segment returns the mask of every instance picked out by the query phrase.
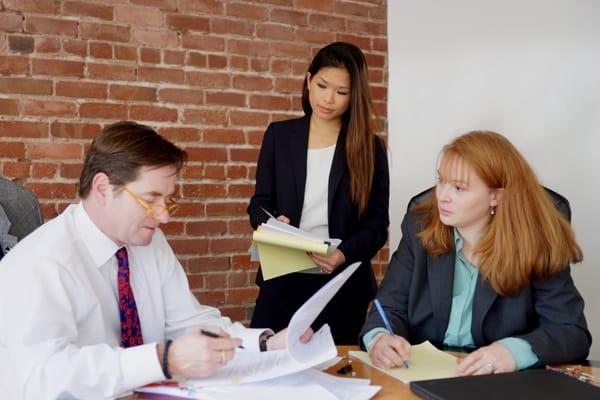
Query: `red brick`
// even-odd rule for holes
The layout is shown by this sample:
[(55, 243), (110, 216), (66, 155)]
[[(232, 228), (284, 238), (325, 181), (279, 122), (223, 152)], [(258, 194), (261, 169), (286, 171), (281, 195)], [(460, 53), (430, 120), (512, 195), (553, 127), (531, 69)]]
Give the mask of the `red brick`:
[(145, 67), (139, 67), (139, 80), (143, 81), (156, 82), (181, 83), (180, 84), (184, 82), (184, 71), (178, 69), (174, 69), (154, 67)]
[(163, 53), (163, 62), (166, 64), (170, 64), (183, 65), (185, 61), (185, 53), (184, 51), (172, 50), (164, 50)]
[(180, 143), (183, 142), (197, 142), (201, 140), (202, 135), (200, 130), (196, 128), (169, 127), (168, 127), (163, 127), (158, 129), (158, 133), (164, 136), (169, 140)]
[(370, 10), (370, 14), (369, 15), (371, 19), (378, 19), (384, 21), (388, 20), (387, 19), (387, 6), (385, 5), (381, 5), (379, 6), (374, 8)]
[(206, 206), (206, 212), (208, 216), (226, 216), (226, 217), (238, 215), (239, 216), (246, 215), (247, 202), (216, 202), (214, 203), (208, 203)]
[(384, 68), (386, 65), (386, 57), (382, 55), (376, 54), (372, 54), (367, 53), (365, 56), (369, 68)]
[(272, 59), (270, 68), (272, 73), (275, 74), (283, 74), (287, 75), (290, 73), (291, 69), (291, 63), (289, 60), (285, 59)]
[(374, 35), (385, 35), (387, 27), (385, 21), (377, 21), (377, 22), (358, 20), (348, 20), (348, 26), (352, 27), (353, 32), (358, 33), (362, 33)]
[(251, 58), (250, 66), (253, 71), (258, 72), (265, 72), (269, 70), (269, 61), (268, 59), (260, 58), (253, 58), (252, 60)]
[(216, 105), (224, 105), (242, 107), (246, 106), (246, 95), (242, 93), (235, 93), (220, 91), (216, 92), (206, 92), (206, 100), (207, 104)]
[(58, 60), (52, 59), (32, 59), (32, 74), (37, 75), (49, 75), (54, 76), (58, 75), (63, 76), (68, 76), (83, 77), (85, 63), (77, 61)]
[(203, 132), (203, 138), (201, 142), (209, 144), (244, 144), (244, 132), (240, 129), (205, 129)]
[(233, 271), (227, 274), (227, 286), (230, 287), (243, 287), (248, 285), (248, 275), (246, 271)]
[(294, 94), (297, 93), (301, 93), (304, 78), (276, 78), (275, 81), (274, 90), (279, 93), (290, 93)]
[(226, 290), (226, 294), (225, 301), (229, 304), (246, 304), (253, 303), (257, 297), (258, 291), (258, 287), (251, 287), (249, 288), (235, 288)]
[(229, 184), (228, 187), (227, 196), (230, 198), (250, 198), (254, 194), (255, 188), (255, 184)]
[(91, 82), (71, 81), (60, 81), (56, 83), (56, 95), (60, 96), (78, 98), (100, 98), (105, 99), (107, 96), (107, 85), (105, 84)]
[(362, 50), (365, 51), (369, 51), (371, 48), (371, 38), (368, 36), (362, 36), (351, 34), (341, 33), (336, 34), (336, 41), (341, 41), (348, 42), (354, 44)]
[(39, 17), (31, 16), (27, 16), (25, 20), (25, 31), (31, 33), (58, 35), (76, 37), (78, 32), (78, 25), (77, 21), (52, 18)]
[(187, 222), (185, 230), (186, 234), (194, 236), (201, 236), (211, 234), (223, 234), (227, 233), (227, 225), (225, 221), (199, 221), (197, 222)]
[(253, 148), (231, 148), (230, 151), (230, 161), (238, 162), (239, 161), (255, 163), (258, 159), (259, 149)]
[(85, 103), (80, 105), (80, 117), (85, 118), (110, 119), (124, 120), (127, 119), (128, 114), (126, 105), (119, 104), (101, 103)]
[(219, 34), (230, 34), (244, 36), (252, 36), (254, 29), (254, 23), (249, 22), (244, 20), (225, 18), (211, 18), (211, 32)]
[(111, 99), (124, 100), (128, 101), (132, 100), (139, 101), (146, 101), (155, 102), (157, 99), (156, 88), (144, 86), (122, 85), (111, 85), (109, 89), (109, 96)]
[(249, 269), (253, 270), (257, 269), (258, 265), (258, 263), (252, 263), (248, 255), (244, 254), (245, 255), (237, 255), (231, 256), (231, 265), (232, 269)]
[(25, 158), (25, 148), (24, 143), (20, 142), (0, 142), (0, 157), (13, 158)]
[(161, 102), (167, 102), (187, 104), (197, 104), (199, 105), (204, 104), (204, 96), (202, 90), (181, 89), (169, 88), (165, 88), (159, 90), (158, 96)]
[(251, 131), (247, 132), (248, 144), (259, 146), (261, 145), (264, 134), (264, 130), (258, 130), (254, 131)]
[(270, 20), (274, 22), (282, 23), (287, 24), (293, 26), (307, 26), (308, 16), (309, 15), (305, 12), (286, 9), (272, 9), (270, 13)]
[(72, 139), (92, 139), (101, 131), (101, 125), (97, 124), (61, 122), (53, 122), (50, 127), (50, 133), (52, 137)]
[(151, 121), (164, 121), (173, 122), (177, 121), (178, 117), (178, 111), (175, 109), (165, 107), (161, 107), (145, 105), (131, 105), (130, 108), (130, 118), (134, 120)]
[(0, 55), (0, 75), (18, 75), (27, 74), (29, 70), (29, 63), (27, 57), (19, 56), (6, 56)]
[(64, 102), (45, 100), (30, 100), (26, 99), (21, 101), (22, 111), (23, 115), (47, 116), (66, 117), (74, 117), (76, 112), (76, 104), (71, 102)]
[(79, 179), (81, 172), (83, 168), (83, 165), (79, 163), (74, 164), (70, 163), (66, 164), (67, 163), (61, 163), (60, 168), (60, 175), (62, 178), (73, 179)]
[(269, 54), (270, 50), (269, 42), (265, 41), (251, 40), (243, 40), (229, 39), (227, 45), (227, 50), (229, 53), (245, 55), (252, 56), (262, 56), (266, 54)]
[(224, 184), (184, 184), (182, 188), (183, 190), (183, 196), (189, 198), (221, 198), (225, 197), (226, 193), (226, 189)]
[(130, 81), (135, 80), (136, 76), (136, 71), (135, 67), (131, 66), (114, 64), (110, 64), (88, 63), (87, 68), (87, 72), (89, 77), (98, 79), (115, 80), (126, 80)]
[(82, 57), (87, 56), (87, 41), (81, 40), (69, 39), (65, 39), (67, 40), (63, 40), (63, 47), (64, 51), (70, 54), (75, 55)]
[(243, 56), (230, 56), (230, 66), (232, 69), (243, 70), (247, 70), (248, 68), (248, 61), (247, 57)]
[(170, 239), (169, 242), (174, 251), (179, 254), (191, 254), (206, 253), (208, 249), (208, 239)]
[(209, 252), (218, 254), (247, 251), (251, 244), (251, 238), (220, 238), (218, 239), (210, 239), (209, 246)]
[(339, 15), (340, 14), (350, 15), (357, 16), (368, 17), (369, 13), (373, 6), (369, 5), (347, 2), (349, 1), (334, 1), (334, 13)]
[(226, 110), (222, 109), (216, 109), (212, 108), (208, 109), (206, 108), (204, 109), (186, 109), (184, 112), (184, 122), (187, 124), (196, 124), (198, 123), (204, 125), (225, 125), (227, 116)]
[[(247, 219), (243, 219), (241, 220), (230, 220), (229, 223), (229, 233), (232, 234), (242, 234), (250, 236), (252, 234), (253, 230), (249, 223)], [(252, 188), (254, 192), (254, 185), (252, 185)]]
[[(24, 54), (33, 53), (35, 46), (35, 41), (33, 37), (29, 36), (8, 35), (8, 47), (10, 51)], [(0, 38), (4, 41), (6, 40), (6, 36), (0, 36)], [(2, 44), (2, 48), (6, 48), (6, 44)]]
[(296, 0), (294, 4), (298, 8), (305, 8), (325, 12), (332, 12), (334, 8), (332, 0)]
[(219, 0), (181, 0), (181, 11), (197, 11), (210, 14), (223, 14), (223, 2)]
[(201, 53), (193, 52), (189, 52), (188, 56), (187, 65), (188, 65), (201, 68), (205, 68), (207, 65), (207, 55)]
[(210, 19), (206, 17), (202, 17), (186, 15), (178, 14), (169, 14), (166, 18), (167, 26), (172, 29), (180, 31), (193, 31), (208, 32), (210, 29)]
[(19, 179), (27, 179), (30, 175), (30, 168), (31, 162), (28, 160), (18, 160), (20, 161), (13, 162), (5, 161), (3, 164), (3, 171), (2, 175), (7, 178), (12, 179), (10, 178)]
[(215, 52), (223, 52), (225, 49), (225, 41), (222, 37), (218, 37), (205, 34), (200, 34), (184, 33), (182, 36), (182, 46), (185, 48), (192, 49)]
[(262, 24), (258, 24), (256, 29), (256, 33), (257, 37), (262, 38), (266, 38), (270, 39), (292, 41), (294, 38), (294, 28), (291, 26), (287, 26), (279, 24), (266, 23)]
[(373, 100), (387, 100), (387, 87), (375, 86), (371, 85), (370, 87)]
[(192, 217), (196, 218), (205, 216), (205, 204), (198, 202), (191, 203), (181, 202), (181, 206), (177, 213), (177, 217)]
[(23, 32), (23, 16), (18, 14), (3, 11), (0, 15), (0, 26), (2, 26), (2, 31), (7, 32)]
[(8, 137), (37, 138), (48, 137), (48, 124), (41, 122), (10, 121), (0, 120), (0, 137)]
[(290, 110), (290, 101), (289, 97), (280, 96), (264, 95), (250, 95), (250, 108), (253, 109), (281, 110)]
[(384, 83), (384, 72), (381, 70), (373, 68), (369, 68), (369, 81), (371, 84), (376, 83)]
[(388, 40), (385, 38), (372, 38), (372, 50), (387, 53), (388, 49)]
[(257, 112), (236, 110), (230, 110), (230, 120), (233, 125), (242, 126), (266, 126), (269, 121), (269, 115), (261, 112)]
[(31, 167), (31, 177), (37, 179), (42, 179), (46, 178), (46, 179), (55, 177), (56, 173), (58, 169), (58, 165), (54, 163), (33, 163)]
[(161, 230), (168, 236), (183, 236), (184, 234), (184, 228), (185, 224), (183, 222), (179, 222), (171, 220), (169, 220), (167, 224), (161, 225)]
[(101, 42), (89, 42), (89, 52), (90, 56), (97, 58), (110, 59), (113, 57), (113, 49), (111, 43)]
[(229, 269), (229, 261), (228, 257), (210, 256), (206, 256), (204, 257), (197, 257), (189, 259), (187, 264), (187, 269), (189, 273), (200, 273), (212, 271), (221, 271)]
[(176, 32), (163, 30), (134, 29), (132, 35), (132, 42), (141, 45), (158, 47), (163, 48), (174, 48), (179, 46), (179, 38)]
[(227, 67), (227, 57), (219, 55), (208, 54), (208, 66), (209, 68), (213, 68), (222, 69)]
[(160, 9), (169, 11), (173, 11), (177, 9), (177, 0), (131, 0), (130, 3), (135, 4), (149, 6), (156, 7)]
[(130, 30), (129, 26), (99, 23), (84, 22), (80, 22), (80, 34), (82, 39), (92, 39), (121, 42), (128, 42), (130, 39)]
[[(339, 31), (344, 30), (347, 21), (343, 18), (337, 17), (327, 14), (311, 14), (309, 18), (309, 26), (318, 27), (324, 30), (330, 30)], [(355, 20), (350, 25), (354, 31)]]
[(35, 40), (35, 51), (38, 53), (45, 53), (49, 54), (52, 53), (58, 53), (60, 50), (60, 42), (57, 38), (49, 37), (36, 37)]
[(311, 54), (309, 45), (305, 44), (286, 43), (286, 44), (273, 42), (271, 45), (271, 54), (275, 57), (286, 57), (299, 59), (304, 60), (308, 60)]
[(224, 180), (225, 178), (225, 168), (221, 165), (214, 165), (196, 166), (188, 164), (182, 174), (183, 179), (201, 179)]
[(190, 71), (186, 73), (186, 78), (185, 80), (187, 85), (195, 86), (199, 86), (203, 88), (227, 88), (231, 87), (231, 79), (230, 74), (226, 73), (206, 72), (202, 72)]
[(0, 98), (0, 115), (17, 115), (18, 113), (18, 104), (19, 104), (17, 100), (9, 99), (4, 99)]
[(115, 58), (121, 60), (128, 60), (135, 61), (137, 58), (137, 47), (133, 46), (119, 45), (115, 45)]
[(157, 64), (161, 62), (161, 53), (159, 49), (151, 48), (141, 48), (140, 51), (140, 59), (142, 62), (149, 63), (157, 63)]
[(227, 153), (224, 148), (196, 147), (188, 147), (184, 149), (187, 151), (190, 160), (204, 162), (227, 162)]
[(253, 91), (271, 91), (273, 87), (273, 83), (271, 78), (266, 78), (258, 76), (235, 76), (233, 82), (234, 88), (239, 89)]
[(266, 8), (255, 4), (241, 3), (228, 3), (227, 5), (226, 14), (230, 16), (241, 17), (245, 19), (249, 19), (263, 21), (267, 19), (268, 13)]
[(163, 23), (163, 12), (154, 7), (145, 7), (126, 5), (117, 5), (114, 10), (115, 17), (115, 21), (134, 26), (161, 26)]
[(319, 31), (308, 28), (297, 28), (295, 34), (295, 38), (296, 42), (303, 43), (312, 43), (317, 44), (321, 46), (333, 41), (334, 41), (334, 33), (327, 31)]
[(71, 159), (80, 160), (82, 157), (82, 146), (78, 144), (60, 143), (61, 144), (53, 143), (46, 143), (36, 142), (34, 143), (29, 143), (27, 147), (28, 158), (33, 159), (47, 159), (47, 158), (60, 160)]
[(76, 194), (76, 184), (60, 183), (27, 183), (26, 186), (36, 194), (38, 198), (43, 199), (57, 200), (58, 199), (74, 199)]
[(50, 1), (28, 0), (2, 0), (3, 10), (12, 10), (24, 12), (30, 12), (44, 14), (57, 14), (60, 4), (58, 1)]
[(203, 275), (204, 281), (204, 287), (212, 290), (215, 289), (222, 289), (226, 287), (227, 279), (227, 273), (212, 273)]
[(92, 17), (105, 20), (113, 20), (113, 7), (111, 6), (91, 3), (90, 2), (76, 1), (66, 1), (63, 6), (63, 12), (68, 15), (74, 15), (79, 16)]
[(246, 179), (248, 176), (248, 169), (246, 166), (238, 165), (228, 165), (226, 175), (228, 179)]
[[(225, 303), (225, 292), (221, 290), (211, 290), (213, 291), (203, 292), (197, 293), (196, 296), (199, 302), (202, 304), (208, 305), (214, 307), (219, 307)], [(192, 1), (188, 0), (186, 1)]]

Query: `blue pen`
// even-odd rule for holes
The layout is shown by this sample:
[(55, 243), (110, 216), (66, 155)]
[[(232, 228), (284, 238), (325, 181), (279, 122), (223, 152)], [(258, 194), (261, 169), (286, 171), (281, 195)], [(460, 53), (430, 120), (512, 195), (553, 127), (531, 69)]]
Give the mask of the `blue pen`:
[[(389, 331), (390, 335), (394, 334), (390, 323), (386, 316), (386, 315), (378, 299), (375, 299), (374, 302), (376, 308), (385, 325), (386, 329)], [(403, 360), (403, 365), (405, 368), (409, 368), (408, 362), (405, 360)]]

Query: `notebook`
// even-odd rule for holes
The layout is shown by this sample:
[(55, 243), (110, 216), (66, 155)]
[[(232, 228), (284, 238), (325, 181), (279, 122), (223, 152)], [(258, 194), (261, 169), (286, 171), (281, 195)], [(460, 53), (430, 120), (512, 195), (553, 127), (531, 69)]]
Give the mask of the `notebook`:
[(557, 400), (572, 399), (583, 400), (592, 399), (596, 400), (600, 399), (600, 388), (557, 372), (539, 369), (511, 373), (439, 379), (410, 382), (411, 392), (427, 400), (477, 400), (481, 399), (492, 400), (511, 400), (530, 399)]

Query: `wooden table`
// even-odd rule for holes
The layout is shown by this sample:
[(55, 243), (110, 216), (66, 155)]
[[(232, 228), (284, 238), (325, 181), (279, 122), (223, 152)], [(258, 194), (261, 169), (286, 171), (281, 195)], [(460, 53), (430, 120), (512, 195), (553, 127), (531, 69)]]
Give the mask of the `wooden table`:
[[(337, 376), (351, 377), (350, 375), (340, 375), (335, 372), (352, 360), (352, 369), (356, 373), (353, 377), (370, 379), (372, 385), (381, 386), (381, 389), (373, 399), (376, 400), (417, 400), (421, 398), (413, 394), (408, 385), (378, 370), (367, 365), (356, 359), (347, 357), (348, 351), (359, 350), (358, 346), (337, 346), (339, 356), (344, 357), (340, 362), (325, 371)], [(160, 395), (148, 395), (136, 394), (126, 399), (133, 400), (163, 400), (174, 399), (173, 397)], [(577, 366), (584, 372), (600, 377), (600, 367), (582, 366)], [(573, 365), (561, 365), (557, 367), (565, 368)], [(460, 357), (463, 355), (459, 353), (452, 353)]]

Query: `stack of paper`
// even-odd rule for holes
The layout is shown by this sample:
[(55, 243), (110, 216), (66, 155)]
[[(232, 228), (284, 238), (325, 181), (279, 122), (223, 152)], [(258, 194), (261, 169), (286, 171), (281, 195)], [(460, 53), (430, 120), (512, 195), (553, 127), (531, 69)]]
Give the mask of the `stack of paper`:
[(307, 252), (311, 252), (323, 255), (328, 254), (335, 250), (341, 244), (341, 239), (323, 239), (315, 236), (291, 225), (280, 222), (271, 216), (267, 222), (260, 225), (253, 235), (254, 244), (250, 249), (251, 261), (260, 261), (264, 280), (266, 280), (287, 274), (317, 267), (315, 263), (308, 257)]
[(456, 357), (439, 350), (429, 342), (427, 341), (411, 347), (409, 363), (409, 368), (398, 367), (387, 370), (381, 369), (375, 366), (366, 352), (360, 351), (350, 351), (349, 355), (360, 360), (405, 383), (413, 381), (455, 377), (457, 365)]

